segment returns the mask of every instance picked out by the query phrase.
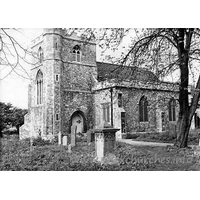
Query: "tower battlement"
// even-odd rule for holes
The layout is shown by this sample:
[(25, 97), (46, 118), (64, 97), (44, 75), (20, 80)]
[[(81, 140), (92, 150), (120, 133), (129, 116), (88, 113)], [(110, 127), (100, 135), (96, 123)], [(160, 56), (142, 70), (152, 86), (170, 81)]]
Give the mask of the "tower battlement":
[(43, 41), (43, 34), (41, 34), (41, 35), (37, 37), (31, 41), (31, 47), (32, 47)]

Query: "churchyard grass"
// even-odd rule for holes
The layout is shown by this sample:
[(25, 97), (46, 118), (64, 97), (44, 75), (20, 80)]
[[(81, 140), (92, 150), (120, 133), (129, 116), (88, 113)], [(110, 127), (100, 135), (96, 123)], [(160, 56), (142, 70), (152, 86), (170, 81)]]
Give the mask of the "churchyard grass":
[[(140, 133), (129, 133), (124, 136), (127, 139), (132, 139), (138, 141), (154, 142), (171, 143), (175, 143), (176, 135), (174, 134), (170, 134), (169, 132), (161, 133), (150, 133), (146, 132), (142, 133), (142, 132)], [(197, 131), (199, 132), (193, 132), (189, 134), (188, 139), (188, 144), (191, 145), (197, 145), (199, 144), (200, 134), (200, 130)]]
[(77, 142), (75, 147), (72, 148), (72, 152), (68, 153), (67, 147), (59, 145), (55, 142), (51, 143), (47, 141), (39, 140), (35, 140), (33, 143), (33, 148), (30, 148), (30, 140), (25, 140), (19, 141), (15, 139), (5, 139), (3, 138), (1, 142), (1, 157), (0, 170), (3, 171), (122, 171), (126, 170), (131, 171), (154, 171), (158, 170), (160, 171), (177, 170), (175, 171), (184, 170), (199, 170), (199, 157), (194, 155), (193, 150), (189, 148), (179, 149), (170, 146), (164, 147), (133, 146), (126, 144), (117, 142), (114, 154), (118, 162), (116, 163), (100, 163), (95, 160), (95, 147), (94, 143), (88, 144), (84, 141)]

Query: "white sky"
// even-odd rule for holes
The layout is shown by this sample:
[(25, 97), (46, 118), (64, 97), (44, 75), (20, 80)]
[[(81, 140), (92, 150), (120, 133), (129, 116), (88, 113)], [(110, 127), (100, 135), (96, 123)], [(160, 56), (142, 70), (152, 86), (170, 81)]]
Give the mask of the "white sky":
[[(23, 78), (14, 73), (13, 73), (1, 81), (0, 82), (0, 101), (7, 103), (12, 103), (13, 106), (16, 106), (22, 108), (28, 108), (28, 88), (29, 80)], [(28, 29), (28, 28), (22, 30), (23, 34), (17, 34), (16, 37), (18, 41), (22, 44), (25, 44), (25, 46), (29, 45), (32, 40), (36, 37), (42, 33), (42, 29)], [(5, 75), (10, 72), (10, 67), (8, 66), (4, 66), (0, 65), (0, 75), (1, 79)], [(29, 65), (25, 65), (27, 66), (24, 66), (29, 73)]]
[[(29, 1), (22, 0), (16, 1), (9, 1), (1, 1), (1, 10), (0, 14), (1, 22), (1, 27), (78, 27), (134, 27), (138, 28), (147, 27), (151, 28), (166, 27), (199, 27), (199, 1), (176, 1), (172, 0), (164, 1), (155, 0), (151, 1), (95, 1), (66, 1), (60, 0), (56, 1), (43, 1), (39, 0)], [(94, 179), (86, 173), (73, 174), (67, 173), (68, 182), (66, 183), (65, 179), (59, 177), (54, 173), (49, 174), (41, 173), (37, 176), (34, 172), (27, 175), (20, 173), (1, 173), (1, 196), (7, 199), (15, 199), (19, 197), (22, 200), (27, 199), (27, 195), (30, 199), (37, 198), (33, 195), (39, 195), (43, 198), (53, 199), (66, 197), (65, 189), (68, 188), (72, 193), (68, 195), (73, 198), (76, 193), (77, 198), (86, 199), (92, 199), (83, 195), (86, 189), (85, 185), (91, 185), (92, 195), (98, 192), (97, 188), (101, 187), (106, 177), (101, 174), (95, 173)], [(109, 181), (105, 182), (105, 186), (114, 191), (119, 187), (119, 182), (128, 184), (120, 184), (120, 190), (111, 194), (108, 190), (102, 193), (98, 193), (100, 199), (104, 198), (105, 194), (109, 197), (117, 199), (125, 198), (130, 199), (133, 195), (126, 192), (129, 185), (134, 189), (134, 197), (141, 199), (153, 198), (157, 200), (165, 194), (165, 199), (173, 197), (179, 199), (198, 199), (198, 192), (193, 192), (199, 190), (198, 184), (187, 184), (187, 193), (175, 192), (181, 190), (185, 185), (185, 180), (189, 183), (194, 183), (198, 176), (191, 176), (191, 174), (184, 174), (176, 173), (176, 181), (169, 173), (161, 172), (162, 178), (160, 180), (160, 174), (150, 173), (140, 173), (116, 174), (109, 174)], [(6, 83), (0, 83), (0, 100), (2, 100), (2, 94), (7, 101), (22, 107), (27, 107), (27, 88), (23, 82), (17, 83), (19, 81), (8, 81)], [(50, 193), (45, 192), (52, 186), (52, 180), (59, 182)], [(29, 193), (32, 193), (32, 189), (35, 185), (37, 182), (39, 190), (30, 197)], [(3, 187), (8, 185), (11, 178), (16, 187), (12, 188), (13, 192), (10, 191), (10, 187)], [(79, 187), (80, 192), (77, 194), (76, 180), (79, 179), (83, 187)], [(165, 192), (170, 183), (173, 189), (169, 192)], [(25, 95), (20, 97), (19, 93), (13, 93), (18, 89)], [(17, 195), (22, 186), (26, 189), (21, 193)], [(11, 97), (6, 97), (9, 92)], [(96, 182), (92, 186), (91, 182)], [(154, 192), (156, 186), (157, 192)], [(38, 177), (41, 180), (38, 182)], [(29, 184), (23, 184), (29, 182)]]
[[(14, 73), (13, 73), (0, 82), (0, 101), (8, 103), (10, 102), (14, 106), (16, 106), (22, 108), (28, 108), (28, 85), (30, 81), (21, 77)], [(42, 28), (34, 28), (36, 29), (30, 28), (25, 28), (27, 29), (22, 29), (23, 34), (19, 34), (15, 35), (15, 36), (20, 43), (26, 46), (29, 45), (32, 40), (38, 36), (42, 34)], [(10, 68), (8, 65), (7, 67), (0, 65), (0, 78), (4, 77), (7, 73), (9, 73)], [(97, 45), (97, 61), (101, 60), (100, 57), (100, 50)], [(26, 64), (24, 67), (25, 67), (27, 72), (30, 72), (30, 66)], [(128, 46), (128, 40), (126, 39), (123, 44), (124, 46)], [(118, 56), (120, 55), (119, 51), (116, 51), (114, 56)], [(107, 51), (108, 54), (111, 51)]]
[[(4, 79), (0, 81), (0, 101), (7, 103), (11, 103), (14, 107), (15, 106), (22, 108), (28, 108), (28, 85), (30, 81), (19, 76), (13, 72), (13, 73)], [(19, 30), (24, 34), (15, 34), (14, 36), (20, 44), (27, 46), (29, 46), (32, 40), (38, 36), (42, 34), (42, 28), (34, 28), (36, 29), (30, 28), (25, 28), (27, 29), (23, 29)], [(11, 68), (8, 65), (7, 67), (0, 65), (0, 78), (4, 77), (7, 73), (8, 74)], [(97, 59), (99, 62), (100, 58), (100, 52), (98, 46), (97, 47)], [(26, 70), (26, 71), (30, 73), (30, 66), (26, 64), (24, 66)], [(115, 56), (120, 56), (120, 55), (119, 51), (115, 51)], [(124, 44), (124, 45), (128, 45), (126, 40)], [(110, 53), (109, 49), (106, 53)]]

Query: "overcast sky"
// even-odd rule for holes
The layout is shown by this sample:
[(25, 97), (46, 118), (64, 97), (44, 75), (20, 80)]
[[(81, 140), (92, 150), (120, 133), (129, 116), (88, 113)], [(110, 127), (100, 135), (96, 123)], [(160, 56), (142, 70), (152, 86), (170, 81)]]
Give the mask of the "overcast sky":
[[(7, 103), (10, 103), (15, 106), (22, 108), (28, 108), (28, 85), (30, 82), (30, 80), (25, 79), (19, 76), (13, 72), (13, 73), (4, 79), (0, 81), (0, 101)], [(30, 46), (31, 41), (37, 37), (38, 36), (42, 34), (42, 28), (34, 28), (36, 29), (31, 28), (27, 28), (25, 29), (21, 29), (22, 34), (15, 33), (14, 37), (18, 39), (16, 40), (21, 44), (25, 46)], [(0, 78), (4, 77), (5, 76), (10, 72), (11, 68), (8, 66), (4, 66), (0, 65)], [(99, 62), (100, 58), (100, 50), (97, 45), (97, 59)], [(30, 73), (30, 66), (28, 65), (24, 65), (26, 71)], [(120, 55), (119, 51), (117, 52), (116, 50), (115, 55), (115, 56), (119, 56)], [(127, 42), (129, 41), (125, 41), (124, 46)], [(106, 52), (109, 53), (109, 50)]]
[[(0, 81), (0, 101), (7, 103), (11, 103), (15, 106), (22, 108), (27, 108), (28, 106), (28, 85), (30, 81), (21, 77), (14, 73), (13, 73), (6, 78)], [(15, 35), (18, 41), (25, 46), (30, 45), (30, 42), (37, 36), (42, 34), (42, 30), (41, 28), (39, 29), (22, 29), (22, 34), (17, 34)], [(10, 71), (10, 67), (0, 65), (0, 76), (1, 78), (5, 76)], [(28, 72), (30, 70), (28, 65), (27, 65), (23, 67), (25, 67)]]
[[(14, 73), (11, 73), (8, 77), (0, 81), (0, 101), (7, 103), (11, 103), (15, 106), (22, 108), (28, 108), (28, 85), (30, 82), (30, 80), (25, 79), (21, 77)], [(15, 36), (20, 43), (26, 46), (30, 46), (31, 41), (38, 36), (42, 34), (42, 29), (29, 29), (25, 28), (27, 29), (22, 29), (23, 34), (18, 34)], [(0, 65), (0, 78), (4, 77), (5, 75), (9, 73), (10, 69), (9, 65), (7, 67)], [(97, 45), (97, 61), (98, 61), (102, 60), (100, 56), (100, 50)], [(123, 44), (123, 45), (127, 46), (130, 41), (130, 40), (126, 39)], [(28, 65), (23, 66), (25, 67), (27, 72), (30, 72), (30, 66)], [(120, 55), (119, 51), (114, 53), (115, 55), (113, 56), (118, 56)]]

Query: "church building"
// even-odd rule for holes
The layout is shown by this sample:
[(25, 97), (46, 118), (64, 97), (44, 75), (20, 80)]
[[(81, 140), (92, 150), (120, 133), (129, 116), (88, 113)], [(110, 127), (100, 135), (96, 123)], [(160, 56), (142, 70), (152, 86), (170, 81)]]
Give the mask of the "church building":
[[(178, 84), (160, 81), (158, 77), (153, 73), (143, 68), (110, 64), (96, 61), (96, 43), (92, 41), (86, 41), (83, 36), (78, 37), (76, 34), (68, 35), (65, 29), (51, 28), (53, 29), (44, 29), (44, 34), (34, 40), (31, 48), (34, 53), (33, 63), (35, 63), (31, 70), (31, 80), (28, 91), (28, 112), (25, 118), (24, 125), (20, 127), (20, 139), (31, 137), (53, 138), (59, 134), (66, 135), (70, 135), (72, 126), (76, 126), (76, 134), (85, 133), (90, 129), (103, 127), (105, 123), (120, 129), (116, 134), (116, 138), (122, 138), (123, 134), (137, 132), (158, 132), (175, 131), (178, 117), (178, 96), (179, 92)], [(199, 126), (199, 119), (196, 113), (196, 117), (193, 124), (193, 128)]]

